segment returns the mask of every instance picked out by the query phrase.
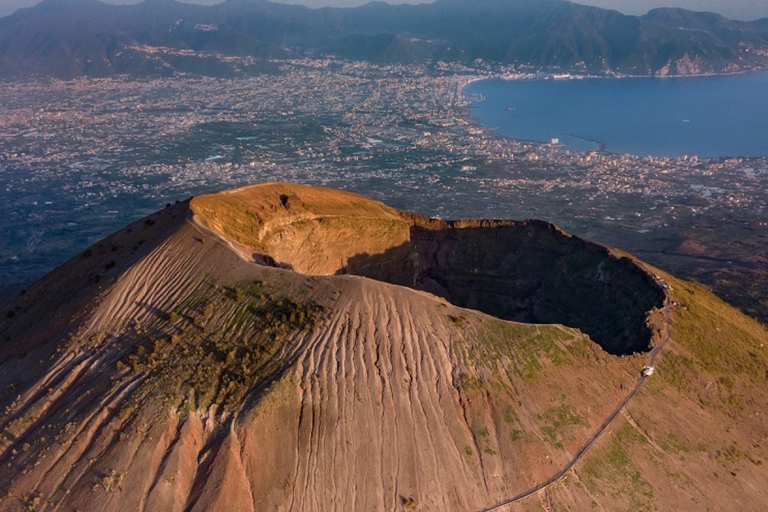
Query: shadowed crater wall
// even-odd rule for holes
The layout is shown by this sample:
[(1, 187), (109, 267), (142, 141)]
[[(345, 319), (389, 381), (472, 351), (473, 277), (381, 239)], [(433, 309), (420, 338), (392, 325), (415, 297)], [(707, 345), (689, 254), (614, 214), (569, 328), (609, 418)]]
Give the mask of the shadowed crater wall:
[(443, 296), (456, 305), (479, 310), (501, 318), (524, 322), (543, 323), (557, 323), (581, 329), (611, 354), (620, 355), (649, 350), (653, 333), (646, 321), (652, 309), (663, 305), (664, 293), (648, 274), (627, 258), (618, 257), (607, 248), (565, 233), (555, 226), (542, 221), (509, 222), (487, 221), (483, 222), (463, 221), (447, 223), (427, 222), (416, 223), (412, 229), (414, 286)]
[(364, 276), (427, 291), (445, 298), (456, 305), (478, 310), (504, 319), (530, 323), (558, 323), (580, 329), (612, 355), (621, 355), (650, 350), (653, 331), (646, 323), (651, 309), (663, 306), (664, 292), (647, 273), (629, 259), (617, 255), (604, 246), (568, 234), (551, 224), (540, 221), (461, 221), (445, 222), (412, 215), (405, 215), (412, 223), (409, 242), (377, 255), (362, 254), (352, 257), (339, 272)]
[(362, 254), (352, 257), (339, 272), (364, 276), (427, 291), (445, 298), (456, 305), (478, 310), (504, 319), (530, 323), (558, 323), (580, 329), (612, 355), (622, 355), (650, 350), (653, 333), (647, 322), (651, 309), (663, 306), (664, 291), (647, 273), (629, 259), (617, 255), (604, 246), (568, 234), (551, 224), (540, 221), (461, 221), (445, 222), (406, 214), (412, 223), (409, 242), (377, 255)]
[(604, 246), (568, 234), (548, 222), (529, 220), (524, 222), (479, 220), (443, 221), (396, 211), (381, 203), (342, 191), (271, 183), (223, 196), (207, 196), (192, 209), (224, 234), (253, 249), (255, 260), (309, 274), (352, 274), (424, 290), (443, 297), (458, 306), (472, 308), (504, 319), (533, 323), (558, 323), (582, 330), (611, 354), (620, 355), (650, 350), (654, 332), (648, 323), (650, 312), (663, 306), (665, 291), (639, 265)]

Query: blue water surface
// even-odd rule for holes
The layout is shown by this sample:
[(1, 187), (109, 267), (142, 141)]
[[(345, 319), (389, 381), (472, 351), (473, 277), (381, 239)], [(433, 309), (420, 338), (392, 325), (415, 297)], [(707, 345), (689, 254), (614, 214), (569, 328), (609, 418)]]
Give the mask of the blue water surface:
[(547, 142), (556, 137), (566, 144), (566, 149), (583, 151), (603, 148), (607, 151), (640, 155), (669, 156), (694, 155), (710, 157), (725, 156), (768, 156), (768, 71), (738, 75), (688, 78), (641, 78), (562, 80), (513, 80), (489, 79), (470, 84), (463, 91), (471, 97), (485, 99), (473, 103), (471, 110), (473, 117), (482, 125), (496, 129), (501, 134), (511, 138)]

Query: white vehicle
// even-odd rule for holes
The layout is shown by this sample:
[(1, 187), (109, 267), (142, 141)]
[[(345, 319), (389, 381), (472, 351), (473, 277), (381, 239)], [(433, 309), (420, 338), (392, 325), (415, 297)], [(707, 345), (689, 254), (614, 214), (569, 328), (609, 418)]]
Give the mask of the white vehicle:
[(654, 372), (654, 367), (652, 366), (644, 366), (641, 373), (642, 373), (643, 376), (651, 376)]

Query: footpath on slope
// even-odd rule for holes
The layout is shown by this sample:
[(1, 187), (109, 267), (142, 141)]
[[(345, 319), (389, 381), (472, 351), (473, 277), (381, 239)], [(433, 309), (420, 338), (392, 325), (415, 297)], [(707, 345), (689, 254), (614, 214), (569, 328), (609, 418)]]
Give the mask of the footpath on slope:
[[(628, 395), (616, 408), (589, 439), (585, 443), (570, 461), (557, 473), (548, 480), (522, 493), (482, 509), (476, 512), (487, 512), (496, 511), (525, 499), (544, 490), (558, 482), (578, 463), (599, 438), (611, 425), (621, 412), (629, 403), (639, 391), (649, 376), (642, 372), (636, 384)], [(662, 280), (648, 269), (643, 268), (653, 276), (657, 284), (665, 289), (666, 293), (664, 305), (665, 327), (665, 333), (660, 343), (651, 350), (648, 366), (653, 367), (656, 356), (670, 340), (671, 334), (669, 287)]]

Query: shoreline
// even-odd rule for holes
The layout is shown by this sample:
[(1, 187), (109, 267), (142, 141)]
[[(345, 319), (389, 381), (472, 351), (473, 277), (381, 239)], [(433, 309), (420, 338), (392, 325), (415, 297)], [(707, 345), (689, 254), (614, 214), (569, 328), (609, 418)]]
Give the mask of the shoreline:
[(639, 75), (619, 74), (610, 76), (602, 75), (595, 75), (569, 74), (569, 78), (553, 78), (557, 73), (544, 73), (540, 72), (530, 73), (521, 73), (516, 76), (508, 73), (504, 74), (496, 73), (483, 76), (475, 75), (471, 79), (461, 82), (458, 93), (464, 96), (464, 88), (474, 83), (486, 80), (519, 81), (527, 80), (532, 81), (558, 81), (563, 82), (577, 80), (614, 80), (637, 79), (656, 79), (660, 80), (729, 77), (751, 74), (768, 73), (768, 69), (760, 69), (756, 70), (744, 70), (731, 72), (676, 75)]
[(705, 78), (728, 77), (752, 74), (768, 74), (768, 69), (759, 70), (695, 75), (663, 76), (659, 77), (644, 75), (598, 76), (588, 75), (574, 75), (575, 78), (561, 79), (553, 79), (551, 74), (544, 76), (537, 76), (533, 74), (522, 74), (515, 76), (508, 74), (497, 74), (482, 76), (459, 76), (456, 82), (456, 94), (460, 96), (462, 104), (456, 107), (462, 114), (460, 118), (470, 126), (492, 134), (496, 137), (522, 145), (527, 144), (537, 146), (542, 149), (554, 149), (586, 155), (595, 152), (607, 155), (620, 156), (624, 155), (641, 159), (650, 158), (659, 159), (663, 158), (676, 161), (686, 158), (696, 157), (702, 162), (714, 162), (735, 159), (741, 159), (749, 161), (759, 161), (768, 159), (768, 153), (761, 155), (747, 155), (743, 154), (704, 156), (696, 153), (676, 155), (641, 154), (611, 151), (606, 149), (607, 143), (568, 133), (564, 135), (597, 145), (597, 149), (572, 149), (565, 145), (554, 147), (549, 142), (518, 138), (499, 133), (500, 127), (492, 127), (484, 125), (473, 116), (471, 110), (478, 102), (468, 100), (465, 88), (471, 84), (487, 80), (498, 80), (507, 82), (528, 81), (554, 81), (563, 82), (573, 80), (604, 79), (642, 79)]

